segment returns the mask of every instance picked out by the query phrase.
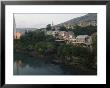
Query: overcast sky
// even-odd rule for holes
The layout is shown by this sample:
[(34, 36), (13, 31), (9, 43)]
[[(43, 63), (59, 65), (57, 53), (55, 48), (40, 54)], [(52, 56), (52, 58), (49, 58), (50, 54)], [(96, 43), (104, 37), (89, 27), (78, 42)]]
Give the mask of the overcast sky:
[(23, 28), (27, 27), (34, 28), (42, 28), (46, 27), (47, 24), (52, 24), (53, 21), (53, 25), (54, 25), (67, 21), (71, 19), (85, 15), (86, 14), (14, 14), (16, 25), (17, 28)]

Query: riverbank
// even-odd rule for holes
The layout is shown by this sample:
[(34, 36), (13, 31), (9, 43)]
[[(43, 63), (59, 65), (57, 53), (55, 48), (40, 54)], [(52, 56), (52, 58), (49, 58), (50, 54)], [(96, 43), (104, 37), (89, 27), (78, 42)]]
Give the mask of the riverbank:
[(71, 68), (75, 67), (73, 68), (76, 69), (80, 71), (82, 71), (82, 75), (97, 75), (97, 71), (92, 69), (88, 69), (81, 65), (79, 65), (74, 63), (70, 64), (72, 63), (65, 63), (61, 61), (57, 60), (54, 60), (53, 63), (60, 64), (62, 64)]
[[(62, 60), (57, 57), (54, 56), (56, 55), (43, 56), (45, 55), (38, 55), (36, 52), (32, 51), (34, 52), (24, 51), (17, 49), (16, 52), (18, 52), (26, 54), (30, 56), (30, 57), (34, 57), (35, 59), (39, 59), (43, 61), (43, 62), (56, 64), (63, 65), (66, 67), (76, 70), (80, 71), (82, 73), (79, 73), (80, 76), (81, 74), (84, 75), (96, 75), (97, 73), (97, 71), (96, 70), (88, 69), (78, 64), (74, 63), (66, 63), (62, 61)], [(79, 74), (77, 74), (77, 75), (78, 75)]]

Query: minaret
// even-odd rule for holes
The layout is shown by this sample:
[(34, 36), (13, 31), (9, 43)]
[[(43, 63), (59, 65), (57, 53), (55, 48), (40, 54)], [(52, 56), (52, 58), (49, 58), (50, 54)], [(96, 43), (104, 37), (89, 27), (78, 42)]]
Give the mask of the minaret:
[(53, 25), (53, 20), (52, 22), (52, 27)]
[(53, 24), (53, 20), (51, 25), (52, 31), (54, 29)]

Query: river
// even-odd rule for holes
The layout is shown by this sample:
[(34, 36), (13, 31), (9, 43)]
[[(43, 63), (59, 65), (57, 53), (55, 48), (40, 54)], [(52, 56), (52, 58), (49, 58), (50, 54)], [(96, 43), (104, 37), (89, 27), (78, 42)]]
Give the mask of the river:
[[(83, 72), (73, 67), (62, 65), (64, 64), (56, 64), (49, 61), (46, 61), (44, 57), (44, 60), (39, 58), (35, 58), (30, 56), (26, 54), (16, 52), (15, 54), (14, 52), (14, 61), (13, 70), (14, 68), (13, 74), (16, 75), (76, 75), (85, 74), (85, 72)], [(51, 58), (53, 58), (52, 56)]]

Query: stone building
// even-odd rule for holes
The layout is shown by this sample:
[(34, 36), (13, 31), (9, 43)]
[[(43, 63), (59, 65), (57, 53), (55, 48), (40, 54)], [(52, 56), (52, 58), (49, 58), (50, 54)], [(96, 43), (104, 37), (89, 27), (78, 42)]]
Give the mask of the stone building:
[(21, 32), (16, 32), (14, 35), (14, 39), (21, 39), (19, 38), (23, 35), (22, 34)]
[(75, 39), (75, 37), (74, 33), (70, 31), (71, 32), (61, 31), (59, 33), (59, 37), (60, 37), (65, 40), (69, 40), (68, 41), (72, 39)]
[(92, 43), (92, 39), (91, 36), (85, 35), (78, 35), (76, 38), (76, 42), (79, 43), (83, 43), (89, 45)]

